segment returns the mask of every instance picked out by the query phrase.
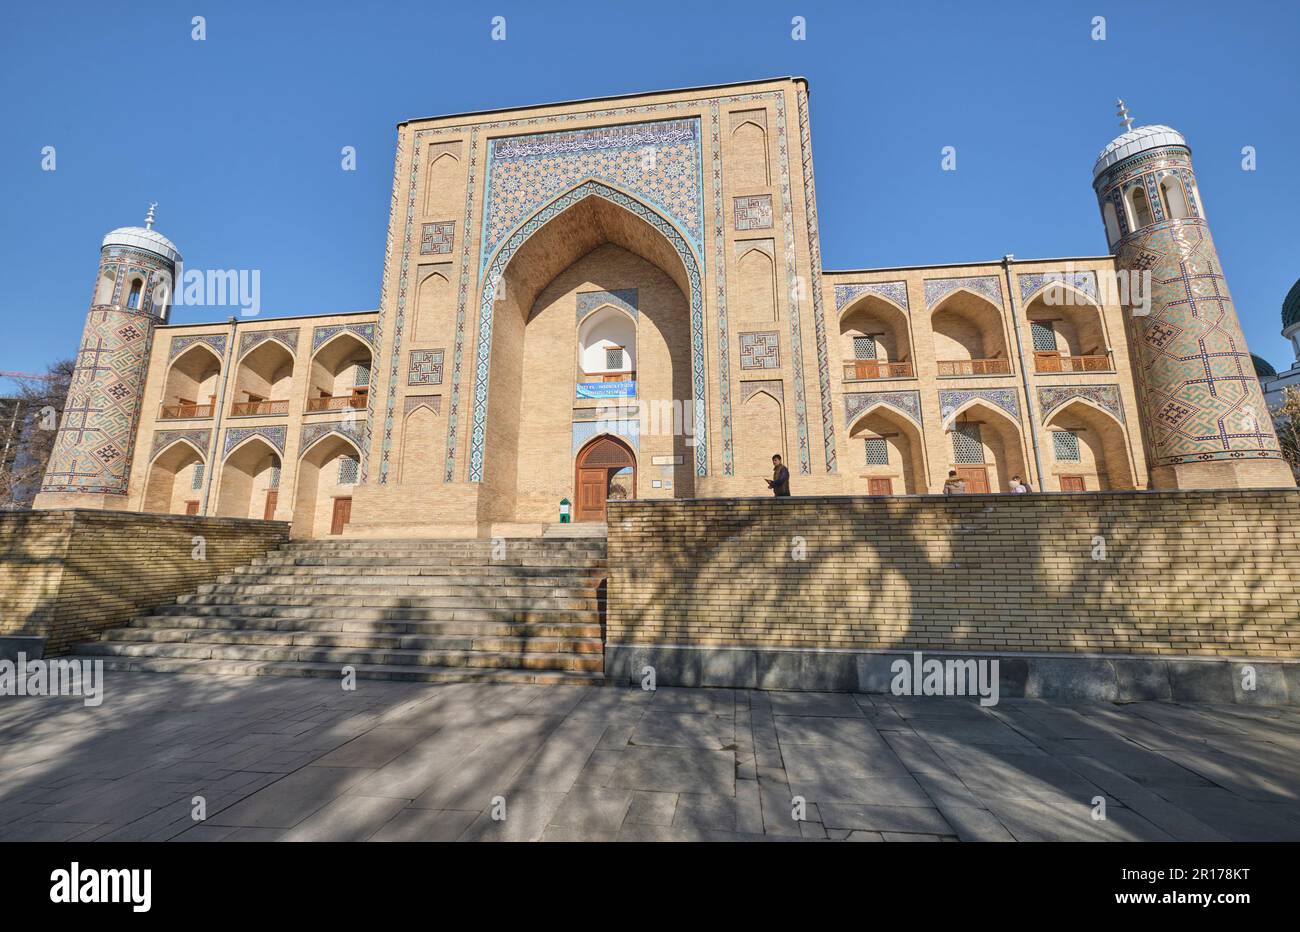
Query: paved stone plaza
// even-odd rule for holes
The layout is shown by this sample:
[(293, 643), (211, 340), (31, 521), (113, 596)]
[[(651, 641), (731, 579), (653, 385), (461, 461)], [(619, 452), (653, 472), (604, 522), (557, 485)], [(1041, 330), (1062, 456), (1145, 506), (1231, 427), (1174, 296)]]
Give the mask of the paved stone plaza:
[[(965, 700), (731, 690), (401, 684), (364, 681), (347, 693), (334, 680), (109, 673), (102, 706), (87, 709), (79, 699), (7, 698), (0, 702), (0, 840), (737, 840), (842, 839), (872, 841), (1034, 840), (1300, 840), (1300, 709), (1158, 703), (1068, 705), (1037, 700), (1007, 700), (988, 710)], [(206, 822), (191, 819), (193, 797), (206, 798)], [(506, 820), (494, 821), (490, 810), (497, 795), (505, 798)], [(793, 820), (791, 799), (806, 799), (805, 821)], [(1106, 798), (1106, 820), (1092, 818), (1093, 798)]]

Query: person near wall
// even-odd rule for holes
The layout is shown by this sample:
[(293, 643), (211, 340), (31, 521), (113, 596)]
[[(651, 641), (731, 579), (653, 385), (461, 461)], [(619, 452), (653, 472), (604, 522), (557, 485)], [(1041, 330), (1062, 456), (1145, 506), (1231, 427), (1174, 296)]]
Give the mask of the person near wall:
[(773, 479), (766, 480), (768, 487), (772, 490), (775, 497), (790, 497), (789, 477), (789, 471), (783, 464), (780, 454), (772, 456), (773, 468)]
[(1010, 492), (1017, 494), (1023, 494), (1030, 491), (1028, 485), (1022, 481), (1020, 475), (1012, 476), (1009, 486)]
[(950, 470), (943, 488), (943, 495), (965, 494), (966, 490), (965, 481), (958, 477), (956, 470)]

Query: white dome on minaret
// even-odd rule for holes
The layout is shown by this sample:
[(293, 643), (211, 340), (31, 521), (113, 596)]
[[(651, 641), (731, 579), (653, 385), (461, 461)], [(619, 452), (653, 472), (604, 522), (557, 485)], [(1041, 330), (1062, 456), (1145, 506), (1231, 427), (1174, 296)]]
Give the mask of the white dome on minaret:
[(1187, 146), (1186, 140), (1177, 130), (1165, 125), (1154, 124), (1134, 128), (1132, 119), (1122, 99), (1117, 102), (1122, 123), (1125, 127), (1125, 132), (1113, 139), (1100, 153), (1094, 166), (1094, 178), (1119, 161), (1145, 150), (1172, 145)]
[(166, 259), (173, 264), (181, 260), (181, 255), (175, 245), (166, 237), (152, 229), (156, 203), (150, 204), (143, 227), (133, 226), (118, 228), (111, 231), (106, 235), (102, 243), (102, 247), (113, 246), (122, 246), (148, 250)]

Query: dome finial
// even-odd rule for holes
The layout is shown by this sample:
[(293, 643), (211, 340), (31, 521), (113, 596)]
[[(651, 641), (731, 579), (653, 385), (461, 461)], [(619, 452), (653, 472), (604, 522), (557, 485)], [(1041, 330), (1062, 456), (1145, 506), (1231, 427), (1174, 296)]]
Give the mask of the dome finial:
[(1130, 115), (1127, 107), (1123, 99), (1117, 99), (1117, 109), (1120, 120), (1120, 124), (1124, 127), (1126, 132), (1132, 129), (1133, 119)]
[(157, 202), (150, 202), (145, 221), (145, 228), (151, 231), (155, 216), (155, 209), (157, 205)]

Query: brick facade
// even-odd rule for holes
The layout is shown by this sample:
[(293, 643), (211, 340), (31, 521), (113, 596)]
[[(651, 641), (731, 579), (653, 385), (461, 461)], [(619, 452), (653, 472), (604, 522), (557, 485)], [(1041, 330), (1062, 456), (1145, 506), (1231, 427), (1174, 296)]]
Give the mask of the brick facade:
[(1300, 649), (1300, 491), (1105, 492), (1089, 496), (1055, 495), (887, 499), (853, 498), (734, 499), (682, 502), (613, 502), (610, 507), (607, 641), (611, 645), (674, 645), (1093, 653), (1298, 658)]
[[(46, 655), (63, 653), (74, 642), (92, 640), (105, 630), (120, 626), (142, 610), (166, 603), (278, 546), (289, 537), (286, 523), (83, 510), (0, 513), (0, 635), (44, 636)], [(202, 538), (204, 559), (194, 559), (197, 538)]]

